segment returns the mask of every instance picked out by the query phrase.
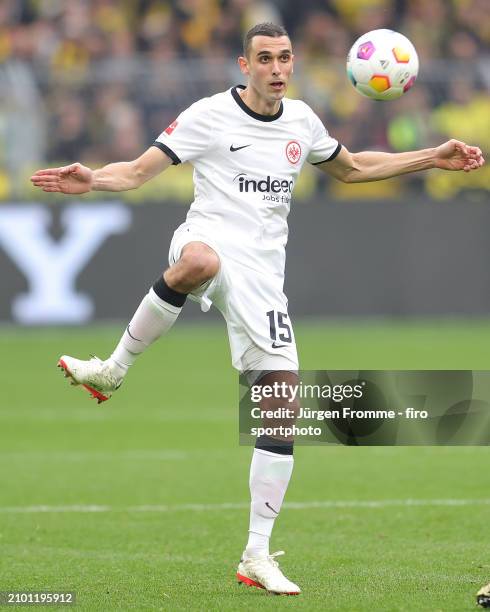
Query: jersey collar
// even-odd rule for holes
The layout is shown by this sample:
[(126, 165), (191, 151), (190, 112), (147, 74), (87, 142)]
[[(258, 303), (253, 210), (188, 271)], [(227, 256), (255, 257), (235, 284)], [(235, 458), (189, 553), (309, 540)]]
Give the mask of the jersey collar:
[(248, 107), (244, 102), (238, 93), (238, 89), (245, 89), (245, 85), (238, 85), (231, 88), (231, 93), (235, 101), (240, 107), (243, 111), (253, 118), (260, 121), (269, 122), (273, 121), (277, 119), (282, 116), (283, 110), (283, 104), (281, 100), (279, 110), (273, 115), (264, 115), (257, 113)]

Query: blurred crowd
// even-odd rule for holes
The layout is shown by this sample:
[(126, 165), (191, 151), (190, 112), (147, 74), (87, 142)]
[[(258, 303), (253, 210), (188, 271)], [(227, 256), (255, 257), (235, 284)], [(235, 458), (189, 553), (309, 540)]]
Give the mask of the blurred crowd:
[[(241, 53), (243, 35), (255, 22), (270, 21), (283, 24), (291, 35), (297, 62), (295, 78), (288, 95), (305, 99), (320, 115), (332, 134), (353, 151), (364, 148), (398, 150), (430, 146), (452, 136), (474, 142), (487, 149), (490, 144), (489, 62), (490, 22), (489, 0), (217, 0), (0, 0), (0, 199), (13, 194), (25, 168), (77, 160), (93, 165), (137, 157), (184, 107), (200, 97), (223, 90), (240, 81), (235, 59)], [(366, 31), (386, 27), (401, 31), (412, 40), (420, 56), (421, 74), (416, 86), (397, 103), (375, 103), (355, 93), (345, 75), (345, 57), (354, 40)]]

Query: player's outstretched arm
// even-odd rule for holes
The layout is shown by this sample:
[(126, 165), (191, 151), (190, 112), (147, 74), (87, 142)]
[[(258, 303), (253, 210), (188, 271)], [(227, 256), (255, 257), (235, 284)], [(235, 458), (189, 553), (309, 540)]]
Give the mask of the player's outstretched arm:
[(107, 165), (100, 169), (93, 170), (79, 163), (74, 163), (63, 167), (46, 169), (37, 171), (30, 179), (33, 184), (46, 192), (58, 192), (68, 194), (82, 194), (91, 191), (122, 191), (135, 189), (164, 170), (172, 164), (172, 160), (162, 151), (156, 147), (150, 147), (136, 160), (129, 162), (120, 162)]
[(467, 172), (478, 169), (485, 163), (481, 150), (477, 147), (453, 139), (435, 148), (399, 153), (390, 153), (370, 151), (351, 153), (344, 147), (334, 160), (316, 166), (324, 172), (344, 182), (349, 183), (375, 181), (413, 172), (435, 168), (450, 170), (461, 170)]

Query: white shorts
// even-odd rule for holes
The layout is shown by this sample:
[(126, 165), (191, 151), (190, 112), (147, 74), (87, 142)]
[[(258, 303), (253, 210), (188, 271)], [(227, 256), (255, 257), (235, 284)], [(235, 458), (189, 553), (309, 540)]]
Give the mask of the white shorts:
[(183, 247), (190, 242), (198, 241), (206, 244), (216, 252), (220, 260), (220, 270), (215, 277), (191, 293), (190, 298), (201, 303), (201, 308), (205, 313), (213, 304), (219, 309), (226, 321), (230, 345), (233, 366), (241, 372), (253, 371), (298, 370), (298, 360), (294, 333), (287, 309), (287, 299), (283, 292), (283, 276), (259, 272), (226, 257), (215, 240), (190, 223), (184, 223), (174, 232), (169, 251), (169, 264), (173, 264), (180, 258)]

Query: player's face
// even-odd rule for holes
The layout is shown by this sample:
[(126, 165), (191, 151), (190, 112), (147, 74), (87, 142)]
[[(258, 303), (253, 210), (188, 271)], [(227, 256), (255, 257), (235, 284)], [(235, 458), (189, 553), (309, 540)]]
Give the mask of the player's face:
[(255, 36), (251, 41), (248, 57), (239, 57), (239, 63), (243, 74), (247, 75), (250, 87), (262, 98), (268, 102), (280, 101), (285, 95), (293, 67), (293, 57), (290, 39), (286, 36), (274, 38), (267, 36)]

